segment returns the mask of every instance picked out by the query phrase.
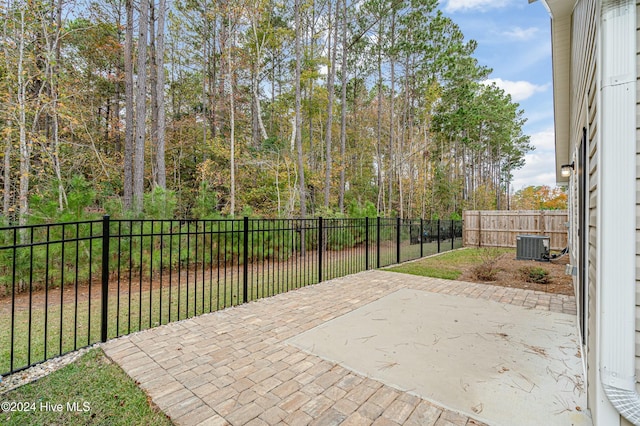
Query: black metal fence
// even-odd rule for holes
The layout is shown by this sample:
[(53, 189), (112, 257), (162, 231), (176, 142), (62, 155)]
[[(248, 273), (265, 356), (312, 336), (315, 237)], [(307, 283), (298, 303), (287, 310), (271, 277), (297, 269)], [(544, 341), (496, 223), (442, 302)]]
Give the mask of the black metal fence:
[(106, 215), (103, 220), (4, 228), (0, 228), (0, 372), (13, 373), (43, 361), (97, 342), (280, 293), (333, 278), (414, 259), (462, 246), (462, 222), (374, 218), (328, 219), (138, 220), (112, 220)]

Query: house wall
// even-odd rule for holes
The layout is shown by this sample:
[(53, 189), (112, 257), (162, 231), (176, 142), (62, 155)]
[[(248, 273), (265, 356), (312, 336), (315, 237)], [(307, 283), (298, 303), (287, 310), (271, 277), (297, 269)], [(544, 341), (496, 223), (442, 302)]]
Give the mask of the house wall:
[[(581, 0), (576, 3), (572, 17), (572, 33), (571, 44), (572, 58), (571, 81), (571, 127), (570, 131), (571, 145), (570, 159), (577, 162), (578, 149), (582, 135), (582, 129), (586, 127), (587, 147), (586, 153), (587, 161), (585, 171), (587, 178), (585, 192), (586, 213), (585, 224), (587, 235), (586, 247), (588, 307), (587, 312), (586, 349), (587, 394), (589, 408), (593, 411), (599, 406), (597, 389), (599, 385), (598, 364), (598, 336), (596, 331), (598, 326), (598, 291), (599, 287), (597, 270), (598, 248), (597, 228), (598, 214), (599, 133), (598, 124), (598, 103), (599, 95), (597, 62), (600, 12), (598, 0)], [(640, 166), (640, 101), (640, 77), (636, 82), (636, 192), (637, 196), (636, 223), (636, 286), (635, 347), (636, 359), (635, 364), (636, 382), (640, 376)], [(636, 1), (636, 62), (637, 76), (640, 74), (640, 2)], [(579, 274), (581, 269), (579, 263), (578, 232), (571, 234), (573, 252), (571, 260), (572, 265), (577, 265)], [(572, 213), (571, 225), (572, 229), (577, 229), (578, 221), (578, 209), (576, 204)], [(571, 189), (577, 201), (577, 174), (573, 174), (570, 183)], [(630, 424), (624, 418), (619, 417), (620, 425)], [(640, 393), (640, 384), (636, 383), (636, 388)], [(581, 297), (578, 290), (577, 297)], [(594, 412), (594, 418), (598, 417)]]
[[(587, 175), (585, 193), (585, 197), (587, 202), (585, 224), (587, 235), (587, 252), (584, 258), (587, 262), (588, 304), (586, 311), (587, 319), (587, 326), (585, 331), (586, 349), (587, 393), (590, 407), (596, 407), (595, 392), (597, 364), (596, 323), (596, 292), (597, 275), (596, 271), (597, 235), (596, 231), (597, 209), (598, 138), (597, 118), (597, 41), (598, 3), (594, 0), (580, 0), (575, 6), (572, 17), (571, 46), (572, 65), (571, 74), (571, 126), (570, 130), (571, 148), (570, 159), (578, 165), (578, 149), (583, 136), (583, 128), (587, 129), (587, 162), (583, 172)], [(579, 275), (585, 270), (579, 263), (578, 219), (578, 173), (573, 173), (570, 182), (573, 203), (570, 225), (571, 264), (576, 266)], [(581, 309), (580, 300), (583, 296), (577, 276), (575, 282), (578, 309)], [(578, 322), (582, 317), (578, 311)]]
[(635, 235), (636, 241), (636, 301), (635, 324), (635, 352), (636, 356), (635, 363), (636, 391), (640, 392), (640, 290), (640, 166), (640, 70), (640, 1), (636, 1), (636, 231)]
[[(604, 266), (616, 277), (625, 277), (625, 273), (618, 273), (610, 251), (615, 251), (623, 257), (633, 252), (626, 247), (621, 251), (616, 239), (628, 237), (629, 222), (622, 228), (614, 223), (616, 211), (611, 208), (612, 193), (603, 193), (602, 182), (615, 185), (617, 176), (602, 175), (603, 161), (607, 159), (608, 167), (616, 168), (615, 144), (621, 141), (620, 136), (627, 142), (629, 135), (614, 125), (602, 126), (601, 120), (611, 116), (612, 111), (603, 110), (601, 102), (608, 101), (615, 110), (619, 106), (611, 93), (626, 93), (611, 85), (613, 72), (624, 69), (625, 58), (618, 56), (622, 63), (613, 62), (599, 63), (599, 58), (615, 59), (617, 55), (624, 54), (625, 43), (617, 44), (611, 40), (625, 36), (603, 18), (601, 8), (602, 0), (568, 0), (568, 2), (550, 2), (553, 19), (554, 43), (569, 46), (570, 66), (570, 79), (557, 79), (556, 83), (569, 81), (570, 95), (562, 98), (569, 99), (568, 120), (568, 135), (555, 135), (569, 142), (568, 152), (558, 154), (560, 159), (580, 165), (579, 148), (584, 135), (586, 139), (586, 157), (582, 168), (577, 168), (569, 180), (569, 187), (571, 203), (569, 215), (570, 229), (569, 233), (570, 261), (577, 271), (575, 279), (577, 304), (580, 308), (584, 290), (580, 289), (581, 278), (586, 278), (587, 289), (586, 328), (581, 324), (587, 343), (583, 346), (585, 363), (588, 405), (595, 423), (609, 426), (629, 424), (608, 401), (600, 381), (601, 355), (608, 362), (618, 362), (607, 347), (598, 348), (605, 340), (610, 344), (612, 336), (603, 337), (601, 326), (611, 328), (611, 316), (600, 317), (602, 303), (617, 301), (610, 291), (605, 292), (606, 300), (599, 300), (603, 288), (610, 290), (613, 283), (598, 282)], [(635, 260), (635, 364), (636, 390), (640, 392), (640, 270), (640, 78), (636, 78), (635, 107), (636, 126), (635, 137), (635, 177), (636, 181)], [(635, 53), (636, 77), (640, 77), (640, 0), (636, 0), (635, 30), (636, 36), (636, 49)], [(625, 6), (613, 0), (608, 2), (607, 19), (624, 19), (624, 11), (618, 16), (611, 13), (612, 8)], [(554, 49), (554, 69), (565, 65)], [(579, 178), (582, 172), (585, 177), (584, 193), (579, 194)], [(604, 150), (601, 139), (606, 131), (611, 139)], [(580, 229), (580, 205), (584, 206), (583, 229)], [(599, 81), (604, 71), (608, 80), (604, 87)], [(629, 155), (624, 157), (625, 171), (629, 171)], [(629, 122), (629, 117), (616, 117), (619, 122)], [(608, 234), (613, 228), (620, 235), (613, 237)], [(607, 51), (601, 50), (601, 42), (607, 43)], [(570, 25), (569, 38), (562, 37)], [(609, 206), (600, 205), (608, 196)], [(583, 247), (580, 240), (581, 233), (586, 240)], [(624, 116), (632, 111), (620, 109)], [(605, 254), (607, 261), (598, 264)], [(554, 99), (554, 104), (558, 104), (563, 99)], [(606, 317), (610, 323), (601, 325)], [(562, 142), (555, 147), (567, 147)], [(625, 281), (628, 282), (629, 275), (627, 270)], [(576, 318), (581, 321), (581, 311)], [(607, 94), (603, 98), (603, 86)]]

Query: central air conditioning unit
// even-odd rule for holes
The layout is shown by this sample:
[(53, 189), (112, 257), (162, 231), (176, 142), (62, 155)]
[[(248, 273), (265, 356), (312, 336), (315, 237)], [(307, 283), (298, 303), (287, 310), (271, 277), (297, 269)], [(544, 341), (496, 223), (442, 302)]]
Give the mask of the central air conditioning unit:
[(518, 235), (516, 238), (516, 245), (517, 247), (516, 260), (527, 260), (548, 261), (549, 259), (550, 243), (550, 237), (546, 236), (530, 235)]

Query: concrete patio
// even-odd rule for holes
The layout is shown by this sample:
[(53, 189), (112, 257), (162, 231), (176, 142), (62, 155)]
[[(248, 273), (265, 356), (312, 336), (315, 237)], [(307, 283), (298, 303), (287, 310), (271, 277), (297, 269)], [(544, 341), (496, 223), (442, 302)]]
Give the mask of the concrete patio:
[(590, 419), (581, 409), (585, 407), (578, 339), (575, 330), (575, 302), (572, 297), (471, 283), (434, 279), (382, 271), (367, 271), (203, 316), (174, 323), (104, 343), (105, 353), (135, 379), (158, 407), (178, 425), (304, 425), (468, 425), (543, 424), (590, 425)]

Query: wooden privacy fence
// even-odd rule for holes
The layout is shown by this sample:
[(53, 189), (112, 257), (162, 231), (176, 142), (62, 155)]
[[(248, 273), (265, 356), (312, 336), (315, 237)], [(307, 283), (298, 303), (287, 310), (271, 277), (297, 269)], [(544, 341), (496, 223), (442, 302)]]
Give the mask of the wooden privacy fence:
[(550, 236), (551, 250), (563, 250), (567, 245), (567, 230), (568, 215), (566, 210), (527, 210), (505, 211), (463, 211), (463, 245), (479, 247), (516, 247), (516, 235), (541, 235)]

